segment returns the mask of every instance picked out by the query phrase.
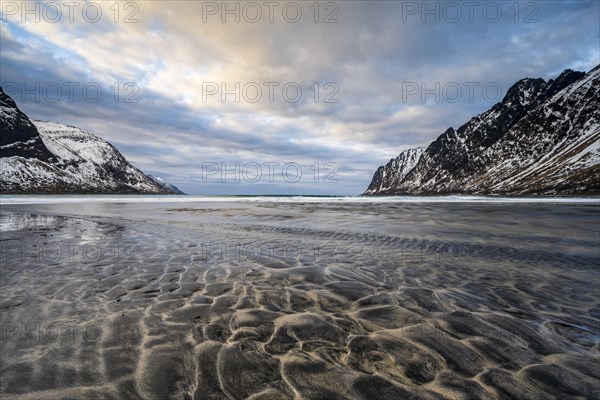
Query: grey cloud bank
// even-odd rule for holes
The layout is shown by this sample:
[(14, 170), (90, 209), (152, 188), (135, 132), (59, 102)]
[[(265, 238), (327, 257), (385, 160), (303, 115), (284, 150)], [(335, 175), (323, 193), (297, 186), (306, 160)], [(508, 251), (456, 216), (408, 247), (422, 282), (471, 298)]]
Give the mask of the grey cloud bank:
[[(276, 8), (272, 23), (265, 12), (258, 22), (247, 22), (255, 15), (241, 4), (222, 22), (221, 10), (211, 9), (211, 2), (152, 2), (136, 1), (135, 23), (125, 23), (124, 18), (135, 10), (122, 7), (116, 23), (110, 4), (100, 2), (103, 18), (93, 24), (76, 12), (72, 23), (64, 16), (56, 22), (21, 15), (3, 5), (1, 18), (0, 83), (5, 89), (16, 82), (12, 96), (24, 112), (36, 119), (59, 121), (92, 131), (116, 146), (130, 160), (149, 173), (158, 173), (189, 194), (359, 194), (366, 188), (376, 167), (406, 148), (428, 143), (451, 126), (458, 126), (476, 114), (489, 109), (515, 81), (525, 77), (551, 78), (566, 68), (586, 71), (600, 63), (600, 5), (593, 1), (561, 2), (477, 2), (477, 7), (458, 2), (403, 2), (369, 1), (340, 2), (301, 3), (302, 17), (295, 23), (290, 5), (285, 18)], [(303, 166), (331, 162), (339, 166), (338, 183), (315, 183), (310, 179), (291, 182), (258, 183), (202, 182), (202, 163), (246, 163), (293, 162)], [(289, 101), (279, 92), (272, 103), (265, 92), (259, 102), (231, 93), (223, 99), (218, 94), (203, 102), (203, 89), (211, 82), (228, 89), (269, 82), (297, 84), (304, 91), (298, 101)], [(103, 95), (93, 102), (77, 89), (73, 98), (64, 91), (56, 102), (56, 85), (98, 83)], [(324, 103), (326, 83), (337, 84), (336, 103)], [(138, 86), (132, 103), (124, 101), (132, 92), (129, 82)], [(324, 23), (329, 15), (338, 22)]]

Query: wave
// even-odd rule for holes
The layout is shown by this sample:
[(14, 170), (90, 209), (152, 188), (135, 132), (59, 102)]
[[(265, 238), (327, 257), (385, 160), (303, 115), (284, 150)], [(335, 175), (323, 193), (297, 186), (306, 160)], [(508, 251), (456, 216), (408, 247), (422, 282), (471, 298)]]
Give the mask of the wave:
[(2, 195), (2, 205), (45, 204), (83, 203), (89, 202), (106, 203), (232, 203), (371, 203), (375, 204), (382, 203), (580, 203), (600, 205), (600, 197), (520, 197), (478, 196), (457, 195), (441, 196), (378, 196), (374, 197), (356, 196), (271, 196), (267, 195), (259, 196), (214, 196), (192, 195), (173, 196), (165, 195)]

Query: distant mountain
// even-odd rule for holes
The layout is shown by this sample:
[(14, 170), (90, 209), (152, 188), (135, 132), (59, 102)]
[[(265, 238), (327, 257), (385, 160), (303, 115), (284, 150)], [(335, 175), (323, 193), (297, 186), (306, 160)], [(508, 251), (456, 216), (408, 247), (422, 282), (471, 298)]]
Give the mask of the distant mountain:
[(132, 165), (110, 144), (93, 134), (75, 127), (45, 121), (31, 121), (0, 88), (0, 192), (17, 194), (22, 193), (76, 193), (103, 194), (180, 194), (180, 190), (163, 181), (159, 182)]
[(376, 172), (365, 194), (373, 194), (386, 191), (397, 187), (403, 179), (415, 166), (419, 160), (425, 149), (420, 147), (403, 151), (399, 156), (394, 159), (392, 159), (384, 166), (380, 166)]
[(159, 185), (167, 190), (173, 191), (176, 194), (186, 194), (183, 192), (174, 185), (164, 180), (163, 178), (156, 176), (150, 175), (146, 175), (149, 177), (155, 182)]
[(600, 194), (600, 65), (587, 73), (565, 70), (558, 78), (548, 81), (528, 78), (519, 81), (510, 88), (502, 101), (457, 129), (449, 128), (424, 150), (414, 149), (404, 151), (399, 157), (377, 170), (365, 194), (389, 195), (408, 194), (432, 194), (533, 195)]

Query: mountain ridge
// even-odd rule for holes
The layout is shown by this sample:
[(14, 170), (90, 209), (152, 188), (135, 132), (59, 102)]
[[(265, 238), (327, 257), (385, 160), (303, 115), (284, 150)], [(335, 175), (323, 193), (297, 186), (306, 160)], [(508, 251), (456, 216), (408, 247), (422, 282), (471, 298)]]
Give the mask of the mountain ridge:
[[(600, 193), (600, 151), (597, 146), (600, 136), (600, 65), (586, 73), (566, 69), (557, 78), (546, 81), (540, 78), (523, 78), (512, 86), (501, 101), (488, 110), (472, 118), (457, 129), (449, 128), (428, 146), (410, 171), (400, 170), (389, 163), (376, 171), (365, 195), (429, 194), (529, 195), (594, 194)], [(377, 186), (384, 173), (394, 185), (386, 188)]]
[(21, 111), (13, 100), (0, 89), (0, 192), (7, 194), (34, 194), (38, 193), (53, 194), (183, 194), (180, 190), (165, 181), (161, 182), (143, 172), (128, 162), (114, 146), (92, 133), (79, 128), (54, 122), (31, 120)]

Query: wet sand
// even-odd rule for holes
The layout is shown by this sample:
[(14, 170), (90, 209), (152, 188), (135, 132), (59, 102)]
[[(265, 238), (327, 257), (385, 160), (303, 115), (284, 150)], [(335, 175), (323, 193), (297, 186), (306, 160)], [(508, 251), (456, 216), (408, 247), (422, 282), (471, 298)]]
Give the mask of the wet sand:
[(0, 392), (2, 399), (519, 399), (600, 399), (600, 330), (599, 207), (591, 205), (486, 205), (478, 207), (454, 205), (400, 206), (303, 204), (201, 205), (156, 205), (103, 205), (101, 210), (80, 206), (11, 206), (2, 208), (2, 262), (0, 286), (1, 333)]

